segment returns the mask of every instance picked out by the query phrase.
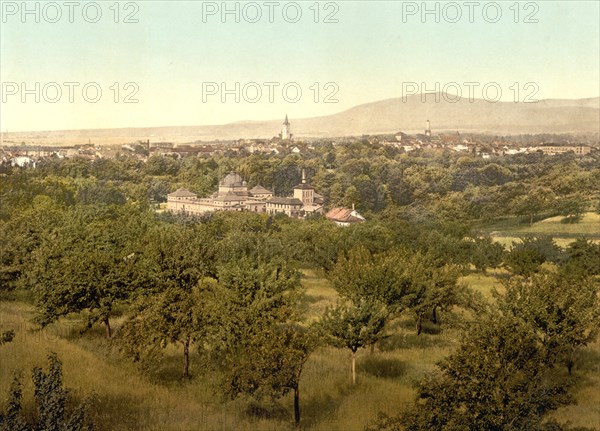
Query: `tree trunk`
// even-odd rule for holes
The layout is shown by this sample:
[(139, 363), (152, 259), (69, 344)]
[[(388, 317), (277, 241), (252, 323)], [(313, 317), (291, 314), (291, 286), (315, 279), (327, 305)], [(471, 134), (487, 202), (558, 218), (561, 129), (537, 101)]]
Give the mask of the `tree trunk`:
[(296, 427), (300, 427), (300, 414), (299, 393), (299, 388), (297, 384), (295, 387), (294, 385), (294, 416)]
[(356, 373), (355, 366), (356, 360), (355, 355), (355, 351), (352, 351), (351, 360), (352, 381), (353, 386), (356, 382)]
[(105, 330), (106, 338), (110, 339), (112, 334), (109, 319), (110, 318), (106, 317), (103, 322), (105, 325)]
[(420, 335), (422, 331), (422, 316), (420, 315), (419, 314), (417, 320), (416, 325), (417, 335)]
[(375, 352), (375, 345), (376, 343), (374, 342), (370, 344), (370, 353), (372, 356)]
[(573, 357), (573, 353), (571, 352), (567, 360), (567, 363), (566, 363), (569, 375), (572, 375), (572, 371), (575, 364), (575, 361)]
[(183, 343), (183, 377), (185, 378), (189, 378), (189, 347), (190, 341), (189, 336)]
[(434, 306), (432, 312), (432, 323), (434, 324), (438, 324), (437, 315), (437, 308), (438, 307)]

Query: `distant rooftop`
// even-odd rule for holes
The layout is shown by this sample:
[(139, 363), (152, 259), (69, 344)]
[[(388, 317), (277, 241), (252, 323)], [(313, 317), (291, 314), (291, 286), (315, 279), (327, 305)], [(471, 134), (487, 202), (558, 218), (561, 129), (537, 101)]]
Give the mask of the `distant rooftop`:
[(173, 197), (197, 197), (197, 195), (184, 188), (179, 188), (174, 192), (169, 194), (168, 196)]
[(253, 187), (249, 192), (254, 195), (261, 194), (271, 194), (273, 193), (269, 190), (268, 190), (260, 185), (256, 185), (258, 186)]
[(331, 209), (326, 215), (327, 219), (340, 222), (350, 223), (357, 222), (362, 222), (366, 220), (352, 209), (340, 207), (336, 207)]
[(274, 204), (293, 205), (298, 205), (302, 206), (303, 202), (300, 200), (296, 198), (282, 197), (274, 197), (270, 199), (266, 202)]

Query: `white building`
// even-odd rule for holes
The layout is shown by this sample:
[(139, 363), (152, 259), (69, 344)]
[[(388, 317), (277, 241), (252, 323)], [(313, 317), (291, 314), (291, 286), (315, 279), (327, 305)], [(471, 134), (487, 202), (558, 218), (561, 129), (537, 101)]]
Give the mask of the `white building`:
[(289, 122), (287, 114), (286, 115), (285, 119), (282, 125), (282, 129), (280, 135), (279, 135), (282, 140), (291, 140), (293, 136), (291, 132), (291, 126)]
[(306, 183), (305, 175), (303, 170), (302, 183), (294, 187), (294, 193), (292, 197), (273, 197), (273, 193), (262, 186), (258, 185), (249, 190), (246, 183), (238, 173), (231, 172), (220, 181), (218, 192), (207, 198), (200, 198), (195, 194), (186, 189), (179, 189), (167, 196), (167, 210), (172, 212), (199, 215), (219, 211), (247, 211), (272, 214), (282, 213), (295, 218), (302, 218), (313, 213), (323, 213), (323, 202), (322, 197), (314, 192), (314, 188)]

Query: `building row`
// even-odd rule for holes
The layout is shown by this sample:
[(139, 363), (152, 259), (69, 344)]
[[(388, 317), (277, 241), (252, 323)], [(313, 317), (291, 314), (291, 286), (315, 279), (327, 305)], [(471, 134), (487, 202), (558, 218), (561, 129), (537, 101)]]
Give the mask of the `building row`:
[(247, 211), (259, 213), (274, 214), (282, 213), (294, 218), (304, 218), (312, 214), (323, 214), (323, 197), (315, 192), (314, 188), (306, 181), (304, 170), (302, 176), (302, 182), (293, 188), (293, 195), (288, 197), (281, 197), (273, 196), (273, 192), (259, 185), (249, 189), (247, 184), (238, 173), (232, 172), (225, 176), (219, 183), (218, 191), (210, 197), (201, 198), (187, 189), (180, 188), (167, 196), (167, 211), (192, 215), (201, 215), (218, 211)]

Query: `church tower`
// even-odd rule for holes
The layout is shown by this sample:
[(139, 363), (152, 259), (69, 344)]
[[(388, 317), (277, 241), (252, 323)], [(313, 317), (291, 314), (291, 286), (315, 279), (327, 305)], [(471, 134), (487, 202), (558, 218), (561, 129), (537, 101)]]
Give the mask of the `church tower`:
[(290, 125), (287, 114), (286, 115), (286, 116), (282, 126), (282, 130), (280, 136), (282, 140), (290, 140), (292, 137)]
[(314, 203), (314, 188), (308, 184), (307, 185), (305, 171), (306, 170), (302, 169), (302, 183), (294, 187), (294, 192), (293, 197), (302, 201), (304, 206), (312, 206)]

